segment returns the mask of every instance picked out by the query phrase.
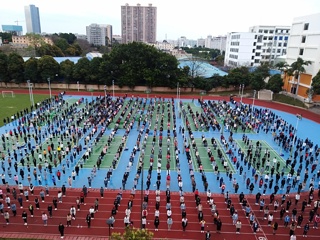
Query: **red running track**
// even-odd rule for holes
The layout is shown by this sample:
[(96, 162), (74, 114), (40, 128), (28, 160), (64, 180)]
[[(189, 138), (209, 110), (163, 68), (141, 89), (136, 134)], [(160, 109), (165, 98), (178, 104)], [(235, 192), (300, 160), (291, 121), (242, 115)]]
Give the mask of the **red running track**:
[[(71, 206), (75, 204), (75, 200), (79, 195), (80, 189), (68, 189), (66, 197), (63, 197), (63, 202), (58, 204), (58, 209), (53, 212), (53, 217), (48, 219), (48, 226), (43, 226), (41, 218), (41, 212), (47, 212), (47, 205), (52, 202), (52, 198), (57, 195), (58, 189), (50, 189), (50, 196), (46, 196), (44, 204), (41, 201), (39, 210), (35, 209), (34, 217), (32, 219), (28, 210), (29, 203), (34, 203), (35, 195), (39, 197), (39, 187), (35, 192), (34, 196), (30, 196), (30, 202), (23, 202), (23, 209), (18, 208), (18, 213), (15, 218), (10, 211), (10, 224), (6, 225), (4, 219), (1, 219), (2, 229), (0, 237), (43, 239), (55, 239), (59, 238), (58, 225), (61, 221), (66, 226), (66, 216), (69, 211)], [(254, 205), (254, 196), (248, 196), (249, 203), (258, 220), (261, 230), (254, 235), (248, 220), (245, 215), (238, 201), (238, 195), (232, 195), (231, 200), (239, 214), (239, 218), (242, 222), (241, 235), (235, 234), (235, 226), (232, 225), (232, 220), (224, 202), (223, 195), (217, 194), (213, 196), (223, 224), (221, 233), (216, 233), (216, 226), (214, 225), (209, 206), (206, 202), (206, 196), (201, 194), (206, 229), (211, 232), (211, 239), (220, 240), (231, 239), (236, 236), (244, 240), (262, 240), (289, 239), (289, 228), (283, 228), (283, 221), (279, 221), (279, 211), (274, 213), (274, 221), (279, 222), (279, 229), (275, 235), (272, 234), (272, 229), (263, 218), (263, 212), (259, 212), (259, 206)], [(81, 210), (76, 212), (76, 220), (72, 220), (72, 226), (65, 228), (65, 239), (108, 239), (108, 227), (105, 220), (110, 216), (114, 200), (118, 191), (110, 190), (105, 191), (104, 198), (100, 198), (99, 190), (90, 190), (85, 200), (86, 205), (81, 205)], [(171, 198), (173, 217), (173, 225), (171, 231), (167, 231), (165, 204), (166, 206), (165, 192), (161, 192), (160, 217), (160, 222), (159, 231), (155, 232), (153, 223), (155, 206), (155, 193), (150, 191), (149, 200), (147, 222), (147, 228), (154, 232), (154, 239), (204, 239), (204, 233), (200, 233), (200, 225), (198, 221), (196, 205), (192, 193), (186, 193), (185, 198), (187, 212), (187, 216), (189, 223), (185, 232), (182, 231), (181, 222), (181, 213), (179, 205), (179, 195), (176, 193), (171, 193)], [(124, 228), (123, 218), (127, 203), (130, 197), (130, 193), (125, 190), (117, 215), (115, 216), (116, 220), (112, 232), (123, 232)], [(141, 207), (140, 194), (138, 191), (133, 203), (131, 218), (136, 228), (140, 228), (140, 211)], [(87, 228), (85, 218), (88, 212), (89, 208), (93, 205), (96, 198), (99, 198), (99, 211), (95, 213), (95, 217), (92, 221), (91, 228)], [(311, 228), (308, 234), (308, 238), (318, 239), (320, 230)], [(23, 225), (21, 215), (23, 210), (26, 210), (28, 214), (28, 226)], [(307, 207), (304, 216), (304, 221), (302, 227), (307, 222), (308, 214), (312, 207)], [(298, 238), (302, 237), (303, 228), (299, 228), (295, 231)], [(269, 203), (269, 196), (264, 196), (267, 204)], [(301, 203), (298, 203), (297, 208), (300, 214)], [(287, 198), (294, 199), (294, 195), (292, 195)], [(273, 206), (269, 206), (272, 213), (273, 211)], [(291, 217), (292, 206), (289, 213)], [(279, 200), (281, 196), (276, 196)], [(18, 205), (17, 201), (12, 200)]]

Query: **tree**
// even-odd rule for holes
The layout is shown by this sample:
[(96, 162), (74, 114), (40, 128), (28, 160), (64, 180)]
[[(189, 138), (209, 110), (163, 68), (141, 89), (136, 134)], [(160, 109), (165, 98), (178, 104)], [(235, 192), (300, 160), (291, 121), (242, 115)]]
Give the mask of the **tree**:
[(224, 66), (224, 60), (225, 56), (224, 55), (220, 55), (216, 57), (215, 60), (218, 66)]
[(320, 71), (318, 71), (317, 75), (313, 77), (311, 86), (313, 89), (314, 94), (320, 94)]
[(24, 61), (22, 57), (16, 53), (11, 53), (8, 58), (8, 72), (10, 79), (16, 81), (14, 82), (19, 83), (23, 81), (24, 77)]
[(112, 233), (110, 240), (152, 240), (154, 234), (151, 232), (145, 229), (139, 229), (127, 227), (126, 228), (123, 234), (119, 233)]
[(11, 33), (1, 32), (0, 31), (0, 36), (2, 39), (3, 43), (8, 44), (10, 42), (12, 42), (12, 35)]
[(59, 37), (66, 40), (68, 44), (73, 44), (77, 38), (73, 33), (59, 33)]
[(63, 78), (68, 84), (73, 78), (73, 70), (75, 63), (71, 61), (67, 59), (67, 60), (64, 61), (60, 63), (60, 71), (59, 76)]
[(64, 54), (69, 47), (70, 46), (66, 39), (62, 38), (58, 38), (58, 39), (54, 41), (54, 44), (61, 49), (61, 50)]
[(226, 77), (227, 83), (225, 86), (238, 86), (241, 84), (245, 84), (243, 85), (248, 86), (250, 82), (250, 77), (251, 75), (248, 68), (244, 66), (240, 67), (232, 69)]
[(264, 79), (265, 79), (264, 75), (260, 72), (255, 72), (251, 74), (251, 79), (250, 84), (251, 88), (258, 91), (264, 88), (265, 87), (265, 83)]
[(59, 71), (60, 70), (60, 66), (56, 60), (51, 56), (45, 55), (39, 59), (38, 66), (40, 77), (42, 81), (42, 82), (46, 82), (48, 77), (49, 78), (54, 79), (54, 78)]
[(31, 80), (33, 82), (39, 82), (40, 79), (39, 78), (38, 64), (39, 60), (37, 58), (33, 57), (30, 57), (24, 64), (25, 74), (24, 76), (26, 80)]
[(90, 62), (86, 57), (82, 57), (84, 58), (79, 59), (77, 63), (74, 65), (73, 72), (73, 78), (76, 80), (81, 82), (82, 83), (90, 83), (90, 78), (89, 78), (91, 70), (90, 67)]
[(278, 62), (275, 66), (278, 70), (282, 71), (282, 72), (287, 70), (289, 66), (286, 62), (282, 61), (280, 62)]
[(90, 79), (92, 83), (98, 84), (102, 82), (102, 73), (100, 68), (101, 62), (102, 64), (103, 59), (98, 57), (94, 57), (90, 62)]
[(281, 90), (282, 92), (282, 88), (284, 84), (280, 74), (276, 74), (272, 76), (271, 76), (266, 86), (266, 88), (274, 92), (275, 93), (279, 93)]
[(7, 82), (8, 82), (10, 78), (9, 79), (8, 70), (8, 56), (5, 54), (1, 52), (0, 53), (0, 81)]
[(290, 71), (293, 75), (295, 78), (296, 79), (298, 80), (300, 74), (305, 72), (305, 68), (304, 67), (309, 65), (313, 62), (309, 61), (304, 61), (302, 58), (298, 57), (296, 61), (291, 64), (291, 68)]

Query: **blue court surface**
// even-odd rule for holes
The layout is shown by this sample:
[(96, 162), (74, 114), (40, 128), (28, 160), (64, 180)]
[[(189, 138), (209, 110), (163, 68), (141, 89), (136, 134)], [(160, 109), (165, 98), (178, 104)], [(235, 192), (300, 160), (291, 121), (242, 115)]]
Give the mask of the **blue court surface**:
[[(320, 125), (305, 118), (300, 119), (295, 115), (275, 110), (243, 105), (236, 102), (201, 101), (169, 99), (149, 98), (107, 98), (65, 95), (53, 102), (42, 102), (37, 109), (0, 129), (0, 147), (2, 158), (1, 166), (2, 182), (13, 186), (19, 181), (25, 186), (32, 184), (36, 186), (62, 186), (80, 188), (84, 185), (94, 188), (106, 187), (110, 189), (131, 189), (135, 186), (139, 191), (143, 178), (143, 188), (158, 189), (165, 190), (168, 185), (172, 191), (192, 192), (196, 188), (203, 192), (207, 189), (214, 193), (221, 193), (223, 188), (231, 193), (235, 193), (234, 185), (239, 187), (237, 192), (252, 193), (262, 192), (269, 194), (275, 191), (280, 194), (298, 191), (299, 183), (303, 191), (307, 191), (311, 183), (318, 189), (319, 175), (319, 141)], [(75, 169), (79, 169), (77, 176)]]

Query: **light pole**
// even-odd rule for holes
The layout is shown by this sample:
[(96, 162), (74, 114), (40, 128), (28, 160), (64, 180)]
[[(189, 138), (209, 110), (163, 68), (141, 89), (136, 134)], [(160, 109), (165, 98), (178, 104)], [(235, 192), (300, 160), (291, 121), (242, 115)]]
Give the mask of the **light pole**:
[(241, 83), (239, 86), (239, 97), (241, 93)]
[(106, 85), (104, 85), (104, 95), (105, 103), (105, 107), (107, 105), (106, 102), (107, 98), (106, 100)]
[(255, 101), (256, 91), (255, 89), (254, 91), (253, 99), (252, 108), (252, 112), (253, 110)]
[(151, 94), (151, 89), (148, 88), (146, 91), (147, 95), (147, 102), (148, 100), (150, 92)]
[(77, 81), (77, 87), (79, 93), (79, 81)]
[(50, 100), (52, 98), (51, 87), (50, 78), (51, 77), (47, 78), (49, 89)]
[(292, 154), (294, 149), (295, 143), (296, 138), (297, 134), (299, 121), (302, 120), (302, 116), (301, 114), (297, 114), (296, 117), (297, 118), (296, 125), (294, 131), (294, 137), (291, 150), (290, 157), (291, 158), (292, 158)]
[(114, 93), (114, 80), (112, 80), (113, 90), (113, 100), (115, 96)]
[(242, 106), (242, 101), (244, 88), (244, 84), (242, 84), (240, 85), (242, 89), (241, 92), (241, 100), (240, 101)]
[(33, 84), (29, 81), (31, 80), (27, 80), (28, 88), (29, 88), (29, 92), (30, 102), (33, 107), (34, 107), (33, 90), (32, 92), (32, 90)]

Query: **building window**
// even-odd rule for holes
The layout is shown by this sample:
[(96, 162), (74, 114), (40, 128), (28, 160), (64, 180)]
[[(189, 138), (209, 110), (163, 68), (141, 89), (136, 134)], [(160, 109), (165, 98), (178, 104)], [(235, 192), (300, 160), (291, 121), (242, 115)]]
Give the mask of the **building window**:
[(282, 45), (282, 43), (278, 43), (278, 47), (281, 47)]
[(300, 49), (299, 51), (299, 55), (303, 55), (304, 49)]
[(262, 33), (262, 29), (261, 30), (260, 28), (259, 33)]
[(277, 53), (281, 53), (281, 49), (277, 49)]
[(305, 43), (306, 41), (306, 36), (302, 36), (302, 38), (301, 43)]
[(271, 35), (268, 39), (268, 40), (272, 40), (273, 38)]
[(251, 59), (254, 60), (254, 56), (252, 56)]
[(279, 36), (279, 39), (280, 41), (283, 40), (283, 36)]
[(257, 46), (256, 50), (257, 48), (257, 50), (261, 49), (261, 46)]
[(304, 26), (304, 30), (308, 30), (309, 26), (309, 23), (305, 23)]
[(254, 50), (253, 48), (252, 53), (255, 53), (255, 49)]
[(256, 42), (255, 43), (254, 41), (253, 46), (256, 46)]
[(287, 47), (287, 43), (283, 43), (283, 47)]
[(288, 36), (285, 36), (284, 39), (286, 42), (288, 40)]
[(255, 59), (254, 63), (259, 63), (259, 59)]
[(270, 34), (273, 34), (275, 32), (272, 30), (270, 30)]
[(276, 37), (275, 35), (274, 40), (277, 40), (277, 36)]
[(256, 52), (258, 53), (255, 53), (255, 56), (260, 56), (260, 53)]
[(268, 33), (268, 30), (264, 30), (264, 33)]

